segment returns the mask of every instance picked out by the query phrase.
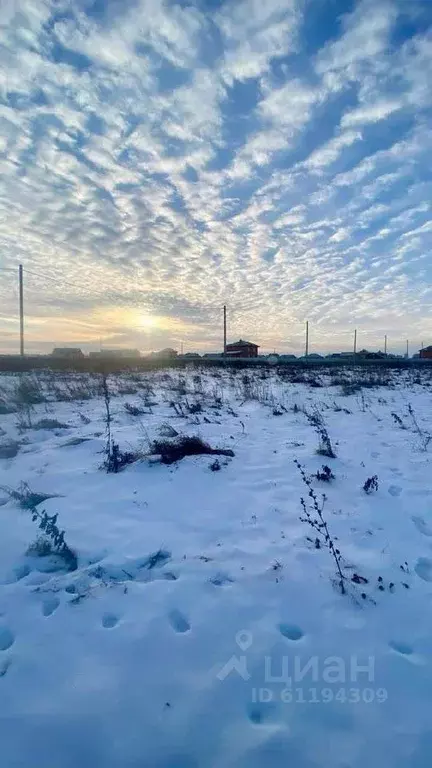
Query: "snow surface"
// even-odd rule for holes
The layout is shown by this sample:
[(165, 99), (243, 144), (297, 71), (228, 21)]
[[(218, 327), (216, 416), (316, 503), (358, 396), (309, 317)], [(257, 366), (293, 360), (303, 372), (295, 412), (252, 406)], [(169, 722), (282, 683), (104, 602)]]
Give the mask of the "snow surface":
[[(123, 450), (139, 450), (143, 458), (116, 475), (101, 470), (105, 440), (105, 409), (96, 378), (46, 375), (30, 378), (43, 393), (43, 402), (30, 409), (31, 424), (53, 418), (69, 428), (23, 428), (28, 412), (0, 415), (0, 446), (18, 442), (17, 456), (0, 460), (0, 486), (16, 490), (25, 481), (32, 491), (53, 496), (37, 506), (57, 519), (80, 563), (76, 572), (59, 571), (55, 559), (25, 553), (39, 532), (30, 515), (5, 489), (0, 490), (0, 759), (1, 768), (71, 768), (101, 765), (105, 768), (258, 768), (271, 767), (429, 768), (432, 757), (431, 693), (432, 689), (432, 480), (430, 471), (431, 383), (429, 373), (394, 372), (387, 386), (368, 387), (347, 396), (330, 378), (343, 374), (309, 373), (296, 382), (273, 372), (213, 370), (110, 376), (113, 436)], [(326, 463), (336, 477), (329, 483), (311, 480), (317, 495), (326, 494), (324, 514), (343, 559), (348, 594), (339, 593), (333, 560), (324, 548), (314, 548), (315, 532), (301, 520), (300, 498), (308, 495), (294, 459), (312, 476)], [(220, 457), (221, 471), (211, 471), (214, 456), (189, 457), (169, 466), (147, 457), (150, 442), (167, 429), (166, 423), (183, 434), (199, 435), (213, 446), (233, 449), (235, 458)], [(317, 433), (304, 414), (316, 405), (322, 414), (338, 458), (317, 456)], [(0, 402), (15, 407), (19, 376), (0, 377)], [(379, 489), (367, 495), (362, 484), (377, 474)], [(123, 408), (126, 401), (146, 411), (134, 417)], [(370, 375), (353, 370), (342, 375), (352, 380)], [(274, 683), (286, 664), (291, 679)], [(189, 415), (187, 406), (198, 402), (203, 410)], [(410, 404), (421, 430), (419, 435), (407, 408)], [(368, 579), (366, 584), (351, 583), (354, 573)], [(355, 663), (370, 670), (356, 674)]]

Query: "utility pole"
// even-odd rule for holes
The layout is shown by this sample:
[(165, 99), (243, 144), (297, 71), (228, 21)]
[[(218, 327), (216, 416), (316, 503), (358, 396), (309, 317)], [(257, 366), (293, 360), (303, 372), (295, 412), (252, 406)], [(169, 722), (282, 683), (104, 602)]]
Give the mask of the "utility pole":
[(306, 332), (305, 351), (305, 357), (308, 358), (309, 350), (309, 323), (310, 322), (306, 321)]
[(184, 345), (182, 341), (181, 344), (181, 355), (183, 356)]
[(406, 358), (409, 359), (409, 341), (407, 338), (406, 345)]
[(384, 344), (384, 349), (385, 357), (387, 357), (387, 335), (385, 335)]
[(224, 344), (223, 351), (224, 357), (226, 357), (227, 349), (227, 318), (226, 305), (224, 305), (223, 308), (223, 313), (224, 333)]
[(355, 329), (354, 332), (354, 341), (353, 352), (355, 358), (357, 351), (357, 329)]
[(23, 267), (20, 263), (19, 268), (19, 301), (20, 323), (20, 355), (24, 357), (24, 313), (23, 290)]

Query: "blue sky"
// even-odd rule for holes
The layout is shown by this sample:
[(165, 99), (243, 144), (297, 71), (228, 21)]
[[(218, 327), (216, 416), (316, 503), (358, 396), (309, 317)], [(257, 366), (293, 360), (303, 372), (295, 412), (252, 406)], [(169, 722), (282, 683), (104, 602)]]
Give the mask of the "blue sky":
[[(27, 348), (41, 351), (55, 344), (133, 346), (146, 350), (169, 344), (199, 350), (220, 348), (221, 305), (229, 305), (229, 337), (250, 337), (266, 350), (301, 351), (304, 320), (310, 320), (312, 344), (316, 351), (350, 348), (353, 329), (358, 327), (360, 346), (381, 347), (384, 333), (395, 350), (402, 350), (408, 337), (414, 346), (432, 342), (432, 1), (423, 0), (2, 0), (0, 15), (0, 266), (14, 270), (21, 261), (26, 269)], [(0, 347), (6, 352), (17, 344), (16, 280), (13, 272), (0, 271)]]

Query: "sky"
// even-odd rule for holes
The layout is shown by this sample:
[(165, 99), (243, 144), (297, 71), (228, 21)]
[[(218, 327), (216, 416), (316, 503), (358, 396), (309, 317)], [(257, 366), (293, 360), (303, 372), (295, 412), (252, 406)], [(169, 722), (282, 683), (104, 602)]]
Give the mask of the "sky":
[(0, 0), (0, 352), (15, 352), (18, 347), (18, 263), (23, 263), (27, 351), (43, 352), (55, 345), (78, 345), (85, 351), (106, 347), (136, 347), (144, 352), (166, 346), (201, 352), (222, 349), (222, 304), (228, 305), (228, 340), (243, 337), (260, 345), (262, 351), (303, 352), (305, 320), (310, 322), (311, 352), (351, 349), (354, 328), (358, 328), (358, 348), (382, 349), (386, 333), (391, 351), (402, 352), (409, 337), (412, 351), (432, 342), (432, 0)]

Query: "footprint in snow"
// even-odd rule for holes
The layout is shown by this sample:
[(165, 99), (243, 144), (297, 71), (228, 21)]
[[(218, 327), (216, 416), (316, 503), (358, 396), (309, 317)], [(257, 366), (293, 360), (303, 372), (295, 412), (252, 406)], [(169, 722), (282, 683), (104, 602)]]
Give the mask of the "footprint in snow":
[(60, 600), (57, 597), (53, 596), (45, 599), (42, 605), (42, 610), (43, 616), (47, 617), (51, 615), (56, 611), (60, 604)]
[(298, 626), (282, 623), (279, 626), (279, 630), (282, 635), (286, 638), (292, 641), (296, 641), (300, 640), (303, 636), (303, 632)]
[(248, 708), (248, 716), (250, 721), (255, 725), (260, 725), (266, 723), (270, 719), (271, 719), (275, 712), (275, 706), (270, 703), (265, 704), (254, 704)]
[(0, 678), (4, 677), (6, 674), (11, 664), (10, 658), (0, 662)]
[(217, 573), (214, 577), (210, 579), (210, 583), (211, 583), (216, 586), (225, 586), (223, 585), (234, 583), (234, 581), (231, 577), (226, 574), (222, 573)]
[(388, 489), (388, 493), (394, 497), (395, 497), (399, 496), (402, 492), (403, 489), (399, 486), (395, 485), (390, 485)]
[(432, 536), (432, 530), (422, 516), (412, 516), (412, 520), (415, 526), (419, 532), (428, 537)]
[(417, 561), (414, 569), (418, 576), (425, 581), (430, 582), (432, 581), (432, 561), (428, 558), (424, 557), (420, 557)]
[(190, 625), (186, 617), (177, 610), (173, 610), (169, 615), (169, 620), (174, 630), (179, 633), (184, 633), (190, 630)]
[(412, 647), (408, 644), (403, 642), (393, 641), (389, 641), (389, 647), (396, 652), (402, 655), (412, 655), (413, 651)]
[(119, 617), (112, 613), (105, 613), (102, 618), (102, 626), (105, 628), (113, 628), (118, 624), (119, 618)]
[(0, 651), (6, 650), (12, 646), (14, 642), (15, 638), (13, 634), (10, 629), (6, 626), (0, 626)]

